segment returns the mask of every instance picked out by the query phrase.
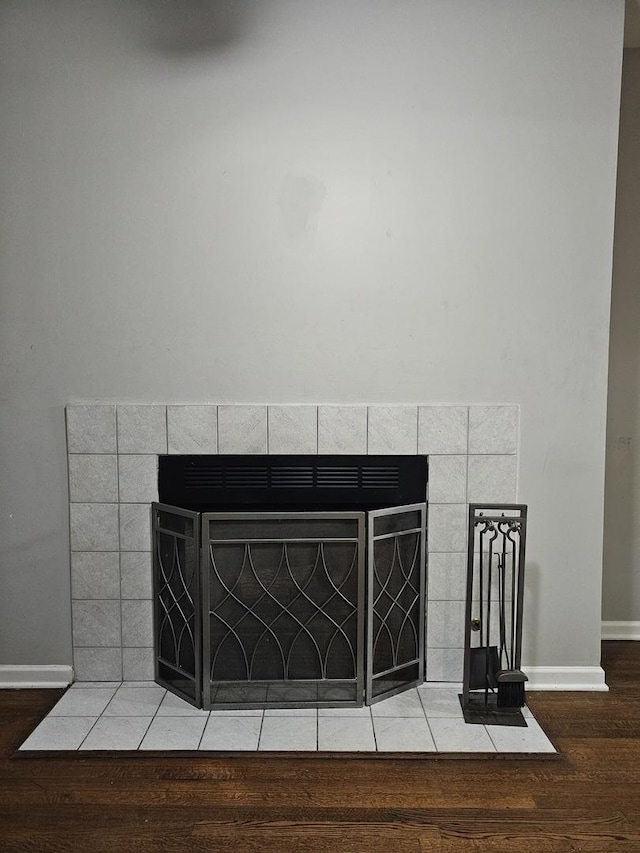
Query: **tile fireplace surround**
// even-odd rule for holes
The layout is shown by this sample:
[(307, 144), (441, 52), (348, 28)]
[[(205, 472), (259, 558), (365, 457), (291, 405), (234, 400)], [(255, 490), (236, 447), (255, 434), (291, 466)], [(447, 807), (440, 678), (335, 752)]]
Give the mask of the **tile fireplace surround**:
[(157, 467), (159, 454), (414, 454), (429, 456), (426, 680), (460, 682), (463, 655), (467, 506), (471, 502), (516, 502), (517, 496), (519, 409), (514, 405), (416, 405), (412, 406), (264, 405), (157, 405), (72, 404), (67, 407), (67, 429), (70, 517), (73, 645), (75, 678), (80, 681), (137, 681), (153, 679), (150, 503), (157, 499)]

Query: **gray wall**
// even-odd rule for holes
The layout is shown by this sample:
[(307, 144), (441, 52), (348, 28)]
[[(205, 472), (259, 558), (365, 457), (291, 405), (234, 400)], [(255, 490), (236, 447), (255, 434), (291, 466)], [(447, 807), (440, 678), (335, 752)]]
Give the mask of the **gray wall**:
[(640, 621), (640, 239), (640, 49), (624, 50), (615, 233), (611, 328), (606, 468), (606, 504), (604, 546), (603, 619), (607, 621)]
[(526, 649), (530, 665), (593, 665), (599, 660), (606, 379), (623, 3), (619, 0), (402, 0), (335, 0), (161, 4), (147, 0), (4, 2), (0, 8), (2, 205), (1, 284), (2, 407), (0, 656), (7, 663), (68, 663), (71, 655), (63, 404), (76, 400), (191, 402), (507, 402), (521, 404), (520, 497), (531, 506)]

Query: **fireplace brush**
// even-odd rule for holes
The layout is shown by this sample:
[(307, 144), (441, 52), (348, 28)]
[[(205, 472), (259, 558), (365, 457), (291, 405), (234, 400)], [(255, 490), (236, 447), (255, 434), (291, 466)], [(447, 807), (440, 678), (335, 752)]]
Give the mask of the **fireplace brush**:
[[(465, 647), (462, 705), (469, 722), (498, 722), (501, 714), (511, 715), (524, 705), (526, 676), (520, 668), (521, 653), (524, 562), (527, 510), (525, 505), (474, 505), (469, 506), (469, 525)], [(471, 719), (475, 715), (483, 718)]]

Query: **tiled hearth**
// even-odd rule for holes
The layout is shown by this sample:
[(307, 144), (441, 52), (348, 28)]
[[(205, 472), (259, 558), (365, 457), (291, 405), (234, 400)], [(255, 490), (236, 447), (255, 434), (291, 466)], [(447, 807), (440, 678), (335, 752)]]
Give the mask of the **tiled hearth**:
[(421, 687), (383, 701), (369, 708), (284, 710), (204, 711), (196, 709), (159, 686), (133, 682), (120, 685), (116, 683), (75, 683), (20, 748), (22, 752), (48, 750), (184, 750), (245, 752), (249, 751), (342, 752), (483, 753), (554, 753), (555, 749), (527, 708), (523, 709), (527, 727), (465, 725), (455, 687)]
[(519, 407), (511, 405), (422, 405), (418, 406), (152, 405), (73, 404), (67, 407), (74, 663), (75, 677), (81, 681), (145, 681), (153, 678), (150, 503), (157, 499), (157, 462), (159, 454), (272, 453), (428, 454), (429, 458), (427, 629), (427, 680), (440, 682), (461, 680), (465, 583), (466, 514), (468, 502), (514, 502), (517, 497)]

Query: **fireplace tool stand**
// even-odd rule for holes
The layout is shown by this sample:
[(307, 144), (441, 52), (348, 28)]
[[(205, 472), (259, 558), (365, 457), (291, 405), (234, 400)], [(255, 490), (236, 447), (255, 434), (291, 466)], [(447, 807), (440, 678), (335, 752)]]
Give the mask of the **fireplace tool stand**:
[(525, 684), (527, 677), (520, 668), (521, 656), (527, 506), (519, 504), (491, 505), (471, 504), (469, 509), (467, 581), (463, 688), (460, 699), (466, 723), (526, 726), (521, 710), (525, 703)]

